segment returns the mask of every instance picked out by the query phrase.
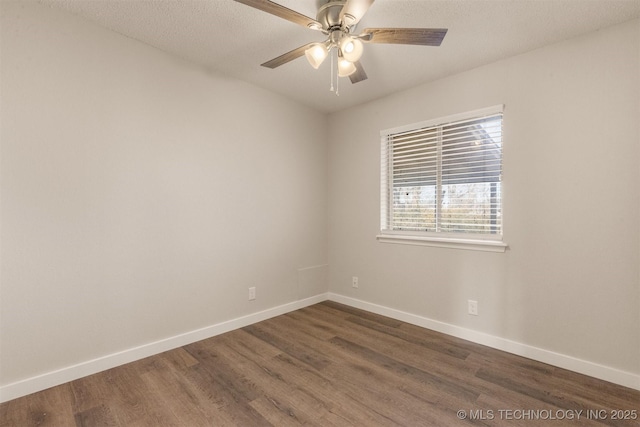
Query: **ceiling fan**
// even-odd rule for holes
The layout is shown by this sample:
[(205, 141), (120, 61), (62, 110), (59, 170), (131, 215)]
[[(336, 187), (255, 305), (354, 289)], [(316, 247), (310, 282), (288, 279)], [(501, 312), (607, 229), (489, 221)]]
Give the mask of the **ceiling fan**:
[(408, 28), (366, 28), (356, 35), (356, 26), (375, 0), (317, 0), (319, 5), (316, 20), (268, 0), (234, 0), (236, 1), (295, 23), (313, 30), (319, 31), (328, 36), (325, 41), (308, 43), (260, 65), (273, 69), (304, 55), (312, 66), (317, 69), (333, 49), (337, 50), (339, 77), (349, 77), (353, 84), (365, 80), (367, 76), (360, 62), (363, 51), (363, 43), (406, 44), (413, 45), (440, 46), (448, 29)]

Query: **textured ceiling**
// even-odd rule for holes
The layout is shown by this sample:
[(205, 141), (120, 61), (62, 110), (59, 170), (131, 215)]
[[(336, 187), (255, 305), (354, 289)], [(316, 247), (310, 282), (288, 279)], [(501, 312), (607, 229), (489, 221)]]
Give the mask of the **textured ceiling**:
[[(368, 80), (352, 85), (347, 77), (340, 79), (340, 97), (329, 91), (331, 71), (328, 60), (316, 71), (302, 57), (273, 70), (258, 65), (310, 41), (323, 41), (324, 35), (230, 0), (40, 0), (46, 4), (66, 10), (112, 30), (203, 66), (212, 71), (237, 78), (278, 93), (324, 112), (333, 112), (372, 100), (426, 82), (625, 21), (640, 17), (640, 0), (377, 0), (357, 27), (414, 27), (449, 28), (448, 33), (440, 47), (367, 44), (361, 62), (369, 76)], [(317, 0), (275, 0), (280, 4), (315, 19)]]

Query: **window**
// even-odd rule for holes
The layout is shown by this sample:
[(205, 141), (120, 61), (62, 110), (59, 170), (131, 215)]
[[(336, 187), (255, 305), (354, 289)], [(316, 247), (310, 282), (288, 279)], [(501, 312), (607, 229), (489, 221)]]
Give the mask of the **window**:
[(502, 105), (469, 113), (416, 124), (381, 132), (381, 235), (377, 238), (384, 242), (419, 244), (474, 249), (504, 251), (506, 246), (502, 240)]

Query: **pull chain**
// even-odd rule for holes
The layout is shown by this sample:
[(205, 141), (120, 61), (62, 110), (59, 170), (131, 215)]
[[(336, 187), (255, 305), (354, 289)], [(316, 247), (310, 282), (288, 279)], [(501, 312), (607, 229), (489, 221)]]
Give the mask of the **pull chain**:
[[(339, 54), (337, 49), (336, 52), (336, 58), (335, 74), (336, 86), (336, 90), (335, 92), (336, 96), (339, 96), (339, 77), (340, 79), (339, 72)], [(333, 61), (332, 64), (332, 69), (334, 68), (333, 65)], [(332, 58), (333, 60), (333, 55)]]
[(330, 51), (331, 61), (331, 84), (330, 91), (333, 92), (335, 90), (333, 85), (334, 77), (334, 61), (333, 56)]
[[(339, 96), (339, 69), (338, 71), (339, 66), (339, 62), (334, 63), (334, 56), (331, 52), (330, 48), (329, 54), (331, 58), (331, 83), (330, 90), (331, 92), (335, 92), (336, 96)], [(336, 57), (338, 56), (338, 52), (336, 50)], [(334, 78), (335, 80), (335, 89), (334, 86)]]

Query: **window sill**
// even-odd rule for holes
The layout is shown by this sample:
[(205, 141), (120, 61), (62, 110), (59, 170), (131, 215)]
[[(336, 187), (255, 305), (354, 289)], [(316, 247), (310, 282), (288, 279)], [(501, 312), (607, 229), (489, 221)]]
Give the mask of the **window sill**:
[(505, 252), (508, 245), (500, 241), (451, 238), (424, 236), (394, 235), (392, 234), (383, 234), (375, 236), (380, 243), (388, 243), (414, 245), (437, 247), (456, 249), (470, 250), (501, 253)]

